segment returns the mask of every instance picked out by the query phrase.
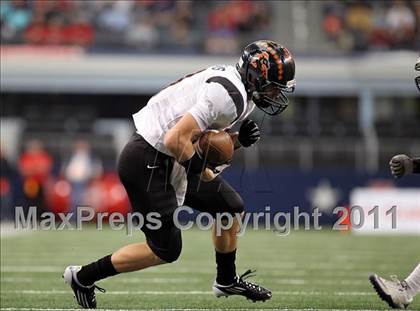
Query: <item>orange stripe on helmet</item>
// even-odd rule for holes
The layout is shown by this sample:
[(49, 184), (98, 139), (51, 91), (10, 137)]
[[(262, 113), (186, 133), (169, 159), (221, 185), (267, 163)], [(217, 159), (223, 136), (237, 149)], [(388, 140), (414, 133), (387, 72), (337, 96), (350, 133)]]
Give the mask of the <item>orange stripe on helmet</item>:
[(268, 45), (267, 50), (273, 58), (277, 66), (277, 68), (278, 80), (282, 80), (283, 76), (283, 65), (279, 56), (275, 50), (269, 46)]

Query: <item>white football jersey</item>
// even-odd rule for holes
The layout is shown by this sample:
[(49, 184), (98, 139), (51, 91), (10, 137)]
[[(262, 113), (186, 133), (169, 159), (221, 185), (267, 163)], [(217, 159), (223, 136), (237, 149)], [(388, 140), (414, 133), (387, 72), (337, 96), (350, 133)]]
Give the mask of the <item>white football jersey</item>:
[[(247, 94), (238, 72), (235, 67), (231, 66), (218, 65), (205, 69), (194, 74), (188, 75), (165, 88), (150, 99), (147, 105), (133, 116), (137, 132), (151, 145), (158, 151), (168, 155), (173, 156), (164, 144), (164, 137), (168, 130), (172, 128), (185, 113), (190, 113), (194, 118), (202, 131), (209, 129), (223, 130), (231, 127), (236, 123), (242, 121), (251, 113), (255, 106), (253, 102), (247, 99)], [(187, 187), (186, 169), (174, 160), (170, 181), (176, 192), (178, 205), (183, 204)]]
[(248, 101), (245, 88), (235, 67), (218, 65), (185, 77), (165, 88), (150, 99), (147, 105), (133, 116), (137, 132), (151, 145), (157, 150), (170, 156), (173, 156), (163, 143), (165, 135), (187, 111), (193, 116), (201, 130), (212, 129), (222, 130), (233, 126), (236, 122), (244, 120), (252, 111), (255, 106), (252, 101)]

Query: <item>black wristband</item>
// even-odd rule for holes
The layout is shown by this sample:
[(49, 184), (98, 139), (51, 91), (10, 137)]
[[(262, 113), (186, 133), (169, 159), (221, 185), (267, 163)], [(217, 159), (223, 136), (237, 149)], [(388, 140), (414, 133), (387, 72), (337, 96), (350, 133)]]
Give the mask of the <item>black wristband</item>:
[(416, 174), (420, 174), (420, 158), (414, 158), (413, 161), (413, 173)]
[(181, 163), (180, 164), (185, 167), (187, 174), (201, 174), (202, 170), (203, 172), (205, 168), (205, 160), (200, 157), (196, 151), (191, 158)]

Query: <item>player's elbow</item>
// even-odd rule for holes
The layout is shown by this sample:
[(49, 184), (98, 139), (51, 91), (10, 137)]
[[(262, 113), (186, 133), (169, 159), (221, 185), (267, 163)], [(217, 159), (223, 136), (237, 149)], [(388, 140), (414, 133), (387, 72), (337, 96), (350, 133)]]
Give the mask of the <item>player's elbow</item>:
[(179, 135), (176, 135), (176, 132), (170, 130), (165, 134), (164, 141), (164, 145), (167, 150), (174, 154), (177, 154), (177, 151), (179, 147), (179, 143), (180, 139), (179, 140)]

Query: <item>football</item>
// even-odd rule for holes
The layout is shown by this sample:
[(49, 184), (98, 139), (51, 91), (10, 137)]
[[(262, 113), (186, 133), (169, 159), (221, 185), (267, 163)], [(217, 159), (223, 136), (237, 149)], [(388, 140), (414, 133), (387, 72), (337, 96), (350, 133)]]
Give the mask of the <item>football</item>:
[(214, 166), (216, 166), (228, 163), (232, 160), (234, 151), (234, 143), (231, 137), (227, 132), (223, 131), (212, 130), (208, 130), (203, 133), (199, 139), (197, 147), (199, 152), (201, 156), (206, 157), (208, 163)]

